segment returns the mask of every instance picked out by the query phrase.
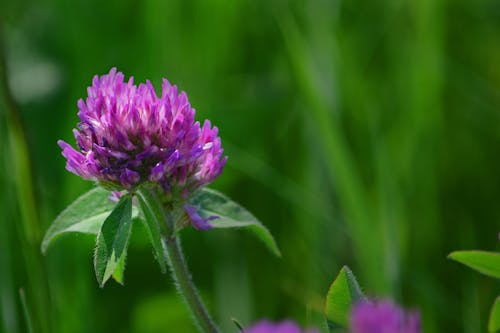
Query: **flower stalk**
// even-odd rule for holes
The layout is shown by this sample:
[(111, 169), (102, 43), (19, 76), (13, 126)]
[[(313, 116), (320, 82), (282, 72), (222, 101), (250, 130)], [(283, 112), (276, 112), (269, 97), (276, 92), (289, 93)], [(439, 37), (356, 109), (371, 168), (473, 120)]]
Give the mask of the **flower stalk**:
[(168, 263), (170, 268), (178, 290), (184, 299), (197, 323), (202, 332), (211, 333), (218, 333), (220, 332), (216, 325), (210, 316), (193, 282), (182, 251), (179, 237), (175, 235), (168, 237), (164, 237), (164, 239), (168, 255)]
[(160, 229), (162, 241), (166, 254), (167, 262), (178, 290), (186, 303), (201, 332), (208, 333), (220, 333), (220, 331), (207, 310), (199, 294), (193, 281), (189, 270), (181, 247), (179, 235), (175, 231), (175, 220), (177, 216), (175, 208), (166, 209), (162, 203), (155, 188), (142, 188), (137, 193), (146, 204), (150, 214), (148, 215), (154, 218)]

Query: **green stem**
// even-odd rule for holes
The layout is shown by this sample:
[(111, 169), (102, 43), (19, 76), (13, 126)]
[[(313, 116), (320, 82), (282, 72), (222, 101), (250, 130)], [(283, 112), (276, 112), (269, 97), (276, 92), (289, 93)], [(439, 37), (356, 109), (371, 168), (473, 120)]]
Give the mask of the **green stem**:
[(178, 290), (184, 299), (201, 332), (208, 333), (220, 333), (220, 331), (210, 316), (195, 286), (185, 260), (180, 243), (180, 238), (174, 231), (175, 222), (173, 217), (176, 215), (174, 211), (165, 209), (157, 195), (156, 189), (152, 188), (148, 189), (143, 189), (139, 190), (138, 194), (141, 198), (147, 204), (145, 208), (149, 211), (148, 214), (158, 225), (167, 256), (167, 263), (170, 269)]
[(169, 264), (178, 289), (190, 309), (193, 316), (196, 320), (201, 330), (201, 331), (209, 333), (218, 333), (220, 332), (216, 325), (210, 316), (193, 282), (184, 257), (178, 236), (172, 235), (174, 236), (164, 238), (168, 254)]

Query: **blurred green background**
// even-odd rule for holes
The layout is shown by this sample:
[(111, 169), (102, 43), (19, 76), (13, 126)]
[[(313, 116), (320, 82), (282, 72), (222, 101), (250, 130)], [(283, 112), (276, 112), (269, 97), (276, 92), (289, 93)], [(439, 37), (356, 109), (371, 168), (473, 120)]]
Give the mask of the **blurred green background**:
[(100, 290), (94, 276), (92, 263), (93, 237), (73, 235), (58, 241), (44, 257), (38, 251), (41, 238), (55, 216), (69, 203), (93, 185), (65, 171), (64, 160), (56, 143), (59, 138), (73, 142), (71, 131), (77, 124), (76, 100), (84, 96), (94, 74), (105, 74), (113, 65), (139, 82), (149, 79), (158, 86), (162, 76), (186, 90), (199, 119), (209, 118), (218, 126), (229, 160), (223, 175), (212, 185), (253, 211), (274, 233), (284, 257), (276, 259), (255, 238), (239, 231), (182, 232), (183, 242), (196, 283), (224, 332), (237, 332), (229, 318), (235, 317), (247, 325), (260, 318), (294, 318), (302, 324), (320, 326), (324, 294), (342, 265), (351, 266), (368, 295), (392, 297), (405, 306), (420, 308), (425, 332), (485, 332), (489, 308), (500, 289), (497, 281), (482, 276), (445, 258), (449, 252), (459, 249), (499, 250), (500, 204), (500, 2), (484, 0), (359, 1), (169, 0), (120, 1), (0, 0), (2, 93), (0, 100), (0, 330), (11, 333), (28, 331), (19, 290), (24, 292), (33, 332), (195, 332), (169, 277), (161, 275), (141, 225), (135, 226), (123, 287), (112, 282)]

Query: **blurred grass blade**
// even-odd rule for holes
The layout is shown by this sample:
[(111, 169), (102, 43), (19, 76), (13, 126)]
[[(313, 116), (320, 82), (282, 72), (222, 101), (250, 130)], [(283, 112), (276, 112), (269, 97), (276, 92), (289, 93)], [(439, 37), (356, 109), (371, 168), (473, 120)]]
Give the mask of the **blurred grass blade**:
[(332, 330), (340, 328), (347, 328), (348, 324), (348, 316), (353, 304), (365, 298), (355, 277), (349, 267), (345, 266), (341, 269), (338, 275), (329, 288), (326, 299), (325, 312), (329, 329)]
[(268, 247), (271, 252), (277, 256), (281, 256), (280, 251), (272, 235), (266, 227), (254, 216), (247, 210), (221, 193), (212, 189), (207, 188), (203, 188), (196, 193), (190, 200), (190, 204), (196, 207), (198, 213), (201, 217), (206, 218), (213, 216), (219, 217), (209, 222), (215, 228), (243, 228), (251, 231)]
[(20, 251), (27, 277), (28, 290), (37, 291), (32, 296), (32, 303), (34, 315), (32, 323), (37, 331), (44, 332), (50, 332), (50, 304), (48, 292), (48, 284), (43, 264), (38, 251), (38, 243), (40, 239), (40, 232), (38, 210), (33, 184), (30, 153), (21, 116), (21, 111), (12, 94), (9, 83), (7, 68), (6, 50), (4, 36), (4, 21), (0, 14), (0, 98), (4, 104), (7, 133), (6, 133), (9, 149), (6, 153), (9, 162), (8, 175), (14, 186), (16, 197), (16, 213), (20, 215), (20, 223), (14, 223), (19, 235), (20, 244), (15, 247), (15, 251)]
[(19, 294), (24, 315), (25, 319), (26, 327), (28, 333), (33, 333), (33, 324), (31, 312), (27, 303), (25, 292), (23, 288), (19, 289)]
[(352, 240), (362, 268), (362, 272), (375, 291), (386, 291), (391, 288), (384, 265), (383, 247), (379, 245), (383, 238), (379, 221), (373, 217), (373, 207), (363, 186), (358, 168), (344, 135), (342, 127), (332, 112), (332, 106), (319, 88), (323, 86), (323, 78), (317, 73), (322, 73), (310, 53), (310, 49), (291, 12), (286, 12), (276, 17), (282, 32), (292, 69), (295, 73), (297, 84), (302, 91), (309, 106), (308, 111), (319, 140), (318, 141), (324, 151), (324, 155), (331, 183), (335, 187), (352, 236)]
[(97, 237), (96, 248), (94, 259), (94, 265), (96, 276), (100, 286), (103, 287), (105, 283), (113, 274), (117, 268), (120, 269), (119, 264), (122, 256), (126, 255), (128, 243), (132, 228), (132, 200), (130, 195), (124, 195), (109, 216), (105, 220)]
[(500, 279), (500, 253), (483, 251), (475, 250), (469, 251), (456, 251), (451, 253), (448, 258), (452, 259), (472, 268), (484, 274)]
[(97, 235), (103, 222), (110, 213), (116, 204), (108, 199), (110, 192), (100, 187), (96, 187), (79, 197), (62, 212), (54, 221), (47, 231), (42, 242), (41, 247), (42, 252), (45, 253), (49, 245), (60, 236), (66, 233), (74, 232)]
[(245, 331), (244, 327), (236, 318), (232, 317), (231, 320), (233, 322), (240, 332), (244, 332)]

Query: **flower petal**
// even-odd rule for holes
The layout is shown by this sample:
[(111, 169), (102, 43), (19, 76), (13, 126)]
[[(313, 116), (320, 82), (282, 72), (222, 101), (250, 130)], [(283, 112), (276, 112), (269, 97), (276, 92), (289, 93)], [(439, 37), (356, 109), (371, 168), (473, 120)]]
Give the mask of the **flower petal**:
[(210, 221), (219, 218), (219, 216), (211, 216), (207, 218), (204, 218), (199, 215), (195, 207), (188, 204), (184, 205), (185, 210), (189, 217), (191, 221), (191, 224), (195, 229), (203, 231), (210, 229), (214, 227), (208, 222)]

